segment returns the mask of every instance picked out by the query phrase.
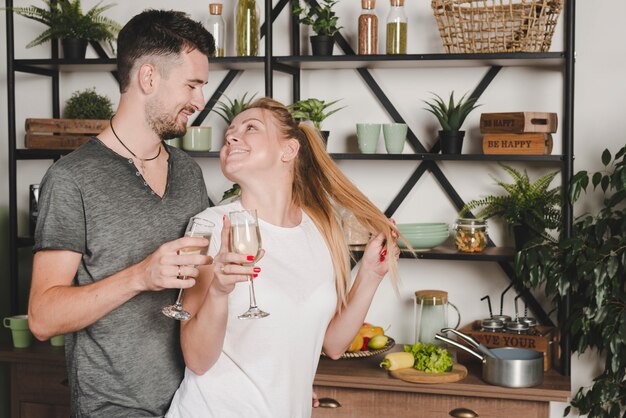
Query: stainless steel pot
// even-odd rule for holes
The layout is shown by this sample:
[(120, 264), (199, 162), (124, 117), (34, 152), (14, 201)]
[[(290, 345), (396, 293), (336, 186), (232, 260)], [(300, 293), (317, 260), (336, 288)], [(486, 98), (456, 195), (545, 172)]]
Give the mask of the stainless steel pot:
[[(439, 334), (435, 334), (435, 339), (440, 340), (448, 344), (452, 345), (473, 355), (482, 361), (482, 379), (486, 382), (494, 385), (517, 388), (537, 386), (543, 382), (543, 369), (544, 361), (542, 353), (528, 349), (507, 347), (489, 349), (496, 356), (494, 357), (480, 354), (456, 341), (450, 339)], [(465, 336), (461, 332), (456, 335)]]

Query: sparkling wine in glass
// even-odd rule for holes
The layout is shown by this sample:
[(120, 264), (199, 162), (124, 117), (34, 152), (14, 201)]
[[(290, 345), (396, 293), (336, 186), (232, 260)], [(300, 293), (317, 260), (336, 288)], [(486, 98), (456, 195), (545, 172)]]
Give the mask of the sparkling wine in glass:
[[(260, 232), (256, 210), (242, 210), (228, 213), (231, 224), (230, 239), (231, 250), (236, 253), (244, 255), (253, 255), (255, 260), (244, 265), (254, 265), (256, 260), (261, 252), (262, 244)], [(244, 313), (238, 316), (239, 319), (258, 319), (266, 317), (270, 314), (263, 311), (257, 306), (252, 276), (248, 276), (250, 305), (248, 310)]]
[[(196, 217), (192, 217), (189, 222), (185, 234), (186, 237), (198, 237), (205, 238), (210, 241), (212, 236), (213, 229), (215, 225), (210, 221)], [(190, 320), (190, 314), (184, 310), (182, 305), (183, 297), (183, 289), (180, 289), (175, 304), (166, 306), (162, 310), (163, 314), (171, 318), (179, 320)], [(179, 255), (193, 255), (197, 254), (206, 255), (208, 251), (208, 246), (199, 247), (195, 246), (193, 247), (187, 247), (179, 250)], [(187, 278), (186, 276), (182, 276), (183, 280)]]

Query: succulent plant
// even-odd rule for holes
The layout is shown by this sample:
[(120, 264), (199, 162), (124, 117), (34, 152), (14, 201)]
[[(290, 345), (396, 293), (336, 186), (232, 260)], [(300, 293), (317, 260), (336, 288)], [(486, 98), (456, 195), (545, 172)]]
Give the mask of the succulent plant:
[(470, 112), (480, 105), (476, 105), (477, 98), (471, 97), (465, 98), (467, 93), (462, 96), (458, 103), (455, 103), (454, 98), (454, 91), (452, 91), (447, 105), (441, 97), (433, 93), (432, 93), (435, 97), (432, 102), (424, 101), (428, 106), (425, 110), (429, 111), (437, 117), (441, 126), (443, 131), (459, 131), (463, 123)]
[(247, 91), (240, 99), (234, 98), (236, 99), (232, 100), (224, 94), (225, 101), (217, 101), (217, 107), (212, 110), (219, 115), (225, 121), (227, 125), (230, 125), (235, 117), (236, 116), (247, 108), (255, 97), (257, 93), (253, 95), (247, 100)]

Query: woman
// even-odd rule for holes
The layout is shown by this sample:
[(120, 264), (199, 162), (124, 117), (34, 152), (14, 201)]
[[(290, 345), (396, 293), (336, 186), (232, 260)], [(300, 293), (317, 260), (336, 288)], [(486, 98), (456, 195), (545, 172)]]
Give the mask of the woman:
[[(225, 143), (220, 153), (221, 168), (225, 176), (241, 186), (240, 200), (203, 211), (200, 215), (218, 225), (209, 250), (215, 261), (200, 277), (197, 284), (185, 292), (185, 307), (192, 315), (192, 319), (181, 324), (181, 342), (187, 368), (184, 379), (173, 400), (168, 417), (247, 417), (292, 418), (311, 417), (311, 389), (321, 350), (335, 360), (346, 350), (362, 324), (378, 285), (390, 269), (395, 277), (399, 252), (396, 242), (397, 229), (342, 173), (326, 153), (317, 131), (305, 123), (297, 124), (285, 106), (269, 98), (261, 98), (236, 117), (226, 133)], [(244, 209), (257, 209), (265, 254), (254, 267), (244, 266), (254, 255), (239, 255), (229, 251), (229, 212)], [(373, 233), (352, 286), (349, 252), (339, 221), (338, 207), (352, 211), (359, 221)], [(266, 319), (242, 320), (237, 318), (249, 305), (248, 286), (244, 283), (251, 274), (255, 277), (256, 297), (260, 308), (271, 313)]]

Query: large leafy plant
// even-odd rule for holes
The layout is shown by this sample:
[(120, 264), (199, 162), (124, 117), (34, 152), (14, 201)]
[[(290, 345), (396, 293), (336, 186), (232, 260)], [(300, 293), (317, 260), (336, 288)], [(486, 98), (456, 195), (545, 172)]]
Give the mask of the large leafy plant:
[(312, 122), (316, 129), (321, 130), (321, 122), (344, 107), (342, 107), (327, 111), (330, 107), (336, 104), (339, 100), (328, 102), (314, 98), (307, 99), (298, 101), (288, 106), (294, 118), (302, 120), (308, 120)]
[(35, 6), (10, 8), (14, 13), (47, 25), (49, 28), (28, 44), (27, 49), (44, 43), (52, 39), (82, 39), (92, 41), (106, 41), (113, 51), (113, 42), (121, 28), (118, 23), (101, 14), (116, 4), (100, 6), (100, 2), (83, 14), (80, 0), (58, 0), (54, 2), (47, 0), (42, 0), (48, 8), (43, 8)]
[(551, 297), (562, 313), (566, 294), (570, 296), (570, 314), (562, 328), (571, 334), (573, 351), (583, 353), (591, 347), (606, 355), (604, 370), (595, 377), (591, 386), (579, 389), (565, 412), (566, 416), (572, 406), (590, 418), (611, 418), (625, 416), (626, 410), (626, 171), (625, 146), (613, 158), (609, 150), (604, 150), (601, 159), (605, 169), (592, 174), (582, 170), (573, 177), (569, 192), (571, 204), (578, 200), (582, 191), (586, 191), (591, 182), (593, 189), (601, 188), (603, 195), (602, 208), (595, 214), (586, 214), (575, 219), (570, 237), (562, 229), (558, 241), (547, 240), (527, 247), (516, 255), (515, 266), (517, 279), (530, 287), (544, 286), (546, 294)]
[(434, 97), (431, 102), (424, 101), (428, 107), (424, 109), (436, 116), (440, 124), (443, 131), (459, 131), (466, 118), (470, 112), (480, 105), (476, 104), (477, 98), (471, 97), (466, 98), (467, 93), (463, 95), (459, 101), (455, 103), (454, 96), (454, 91), (452, 91), (447, 104), (441, 97), (436, 94), (432, 93)]
[(482, 218), (501, 217), (511, 226), (523, 226), (530, 230), (535, 236), (549, 237), (544, 230), (558, 228), (561, 223), (561, 208), (562, 200), (560, 187), (549, 189), (550, 184), (559, 171), (546, 174), (542, 176), (534, 182), (531, 181), (526, 171), (521, 172), (500, 162), (500, 166), (514, 179), (511, 184), (492, 176), (497, 185), (503, 188), (506, 194), (502, 195), (490, 195), (483, 198), (468, 201), (460, 212), (461, 217), (474, 209), (481, 208), (474, 216)]
[(342, 26), (337, 27), (338, 18), (332, 8), (337, 4), (338, 0), (320, 0), (318, 5), (313, 7), (309, 6), (307, 2), (306, 7), (302, 7), (299, 0), (292, 0), (292, 13), (298, 17), (299, 22), (310, 26), (317, 35), (332, 36), (342, 28)]

